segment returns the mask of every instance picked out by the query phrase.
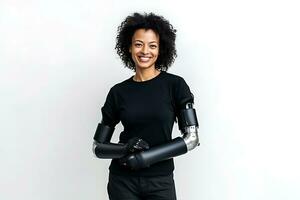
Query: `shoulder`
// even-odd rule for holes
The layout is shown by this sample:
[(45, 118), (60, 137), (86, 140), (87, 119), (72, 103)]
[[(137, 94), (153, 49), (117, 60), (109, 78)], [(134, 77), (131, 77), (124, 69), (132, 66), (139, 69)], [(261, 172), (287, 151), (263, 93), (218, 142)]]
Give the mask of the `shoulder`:
[(129, 78), (127, 78), (127, 79), (120, 82), (115, 83), (115, 84), (110, 88), (109, 93), (115, 94), (114, 95), (120, 92), (121, 91), (123, 91), (127, 86), (128, 88), (128, 86), (130, 82), (131, 77)]
[(171, 73), (164, 71), (161, 72), (168, 78), (171, 79), (175, 80), (182, 79), (183, 79), (181, 76)]
[(170, 82), (173, 84), (171, 85), (177, 86), (182, 84), (186, 84), (185, 80), (182, 76), (175, 74), (174, 74), (167, 72), (162, 72), (165, 74), (165, 78)]
[(194, 100), (193, 95), (188, 84), (186, 82), (184, 78), (179, 75), (178, 75), (167, 73), (168, 78), (173, 81), (173, 90), (174, 98), (176, 106), (181, 107), (183, 104), (185, 107), (185, 103), (188, 102), (193, 102)]

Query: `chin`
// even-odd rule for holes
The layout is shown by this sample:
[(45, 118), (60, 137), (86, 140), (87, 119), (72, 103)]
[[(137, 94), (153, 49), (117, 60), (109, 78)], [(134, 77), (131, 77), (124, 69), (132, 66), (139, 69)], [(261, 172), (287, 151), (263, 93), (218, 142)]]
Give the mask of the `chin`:
[(139, 65), (138, 68), (143, 69), (148, 69), (152, 67), (152, 65), (143, 66)]

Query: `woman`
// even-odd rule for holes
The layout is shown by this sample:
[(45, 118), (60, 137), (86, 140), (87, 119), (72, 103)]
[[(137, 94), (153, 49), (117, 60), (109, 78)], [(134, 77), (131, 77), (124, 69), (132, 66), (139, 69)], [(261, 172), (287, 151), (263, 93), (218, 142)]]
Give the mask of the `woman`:
[[(193, 109), (193, 95), (183, 78), (166, 72), (173, 62), (176, 56), (175, 41), (176, 31), (167, 20), (152, 13), (146, 14), (134, 13), (123, 21), (118, 29), (116, 49), (126, 67), (133, 70), (135, 75), (113, 86), (108, 93), (105, 103), (102, 109), (102, 122), (98, 124), (94, 139), (93, 151), (98, 158), (111, 158), (108, 188), (108, 195), (111, 200), (154, 200), (158, 199), (171, 200), (176, 200), (175, 185), (173, 179), (174, 162), (173, 157), (183, 154), (199, 145), (197, 132), (198, 124), (195, 109)], [(121, 121), (124, 128), (119, 137), (120, 141), (116, 144), (110, 142), (115, 126)], [(183, 136), (172, 139), (171, 135), (174, 121), (178, 121), (179, 128)]]

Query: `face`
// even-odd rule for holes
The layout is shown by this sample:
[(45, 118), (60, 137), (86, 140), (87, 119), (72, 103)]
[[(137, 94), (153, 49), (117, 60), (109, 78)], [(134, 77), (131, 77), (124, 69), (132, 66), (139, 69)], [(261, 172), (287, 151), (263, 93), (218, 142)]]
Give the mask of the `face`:
[(158, 57), (159, 51), (159, 37), (153, 30), (149, 29), (147, 31), (144, 29), (140, 29), (136, 30), (132, 38), (132, 42), (129, 51), (135, 64), (136, 68), (144, 69), (149, 68), (155, 68), (155, 63)]

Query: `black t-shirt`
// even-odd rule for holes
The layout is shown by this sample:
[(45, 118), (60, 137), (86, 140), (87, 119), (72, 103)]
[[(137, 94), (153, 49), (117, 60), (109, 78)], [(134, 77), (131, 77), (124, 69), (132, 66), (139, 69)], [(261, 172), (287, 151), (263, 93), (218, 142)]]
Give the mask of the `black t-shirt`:
[[(126, 143), (131, 137), (138, 137), (148, 142), (151, 147), (165, 143), (172, 140), (172, 130), (175, 119), (179, 109), (187, 102), (193, 101), (193, 96), (188, 86), (182, 77), (162, 71), (157, 76), (149, 80), (141, 82), (137, 82), (133, 80), (133, 76), (126, 80), (113, 86), (108, 93), (105, 103), (101, 110), (103, 123), (113, 127), (121, 121), (124, 129), (120, 134), (119, 141), (121, 143)], [(154, 164), (147, 168), (141, 169), (136, 171), (132, 171), (119, 165), (117, 160), (113, 159), (109, 168), (112, 173), (126, 175), (146, 176), (169, 175), (174, 169), (173, 159), (165, 160)]]

